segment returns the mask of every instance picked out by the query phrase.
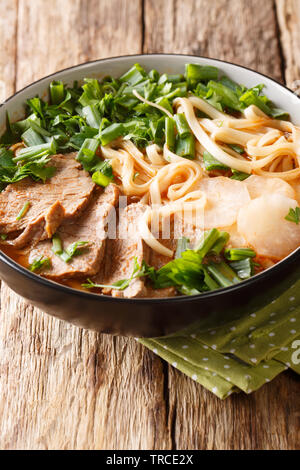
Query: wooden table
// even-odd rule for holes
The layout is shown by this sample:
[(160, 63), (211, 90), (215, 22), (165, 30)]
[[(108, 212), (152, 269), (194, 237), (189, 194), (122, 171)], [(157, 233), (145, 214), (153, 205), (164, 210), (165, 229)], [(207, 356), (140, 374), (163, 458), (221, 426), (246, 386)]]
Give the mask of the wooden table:
[[(1, 292), (0, 365), (0, 448), (7, 449), (295, 449), (299, 443), (299, 382), (295, 374), (286, 372), (251, 396), (232, 396), (223, 402), (131, 339), (96, 334), (61, 322), (32, 307), (2, 284)], [(269, 75), (291, 87), (296, 79), (300, 79), (300, 0), (51, 0), (0, 0), (0, 94), (2, 100), (36, 79), (60, 69), (94, 59), (125, 54), (163, 52), (189, 53), (219, 58), (248, 66)]]

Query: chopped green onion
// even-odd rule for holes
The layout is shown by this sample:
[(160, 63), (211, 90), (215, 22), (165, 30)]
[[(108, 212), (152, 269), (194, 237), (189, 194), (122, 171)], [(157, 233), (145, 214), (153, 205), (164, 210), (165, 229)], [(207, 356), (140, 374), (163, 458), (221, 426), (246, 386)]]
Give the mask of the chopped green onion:
[(229, 147), (236, 152), (240, 154), (243, 154), (245, 150), (244, 149), (243, 147), (237, 144), (228, 144)]
[(230, 237), (229, 233), (224, 231), (220, 231), (222, 232), (219, 232), (219, 237), (215, 243), (212, 247), (211, 250), (213, 253), (220, 254), (223, 249), (228, 242)]
[(235, 110), (240, 111), (242, 110), (242, 106), (236, 93), (230, 88), (219, 82), (213, 81), (211, 80), (207, 85), (210, 91), (214, 93), (219, 97), (220, 97), (220, 101), (223, 106), (228, 107)]
[(181, 74), (177, 74), (169, 75), (165, 73), (161, 75), (158, 81), (159, 86), (160, 85), (167, 82), (175, 84), (182, 82), (184, 79), (183, 75)]
[(237, 274), (240, 279), (246, 279), (250, 278), (253, 274), (253, 268), (254, 264), (251, 258), (246, 258), (241, 260), (230, 263), (230, 265), (234, 270)]
[(138, 64), (135, 64), (131, 69), (120, 77), (120, 82), (125, 82), (132, 86), (137, 84), (143, 80), (145, 79), (146, 73), (142, 67)]
[(159, 80), (159, 73), (156, 69), (152, 69), (149, 73), (148, 75), (150, 79), (156, 82)]
[(169, 150), (170, 149), (172, 151), (174, 150), (175, 144), (175, 136), (174, 121), (172, 118), (168, 117), (166, 117), (165, 120), (165, 134), (166, 144)]
[(206, 267), (208, 271), (212, 276), (220, 285), (222, 287), (227, 287), (232, 285), (240, 281), (236, 274), (225, 262), (220, 262), (222, 263), (211, 263), (206, 266)]
[(56, 146), (55, 141), (52, 137), (52, 139), (50, 142), (25, 148), (20, 150), (17, 156), (13, 158), (14, 163), (15, 162), (24, 161), (28, 161), (40, 158), (41, 156), (50, 155), (54, 155), (56, 152)]
[(52, 240), (52, 249), (53, 253), (59, 256), (63, 261), (67, 263), (68, 262), (75, 256), (80, 255), (82, 252), (81, 247), (86, 246), (89, 242), (85, 241), (81, 241), (75, 242), (69, 245), (69, 247), (65, 250), (63, 249), (62, 242), (60, 237), (57, 233), (53, 235)]
[(104, 146), (108, 144), (112, 141), (116, 139), (124, 134), (124, 128), (123, 124), (119, 123), (114, 123), (104, 129), (100, 132), (100, 137), (102, 145)]
[(165, 96), (161, 97), (156, 100), (155, 99), (155, 103), (166, 109), (169, 113), (173, 114), (173, 110), (171, 105), (169, 101)]
[(175, 115), (175, 121), (178, 133), (178, 135), (182, 138), (189, 136), (191, 133), (191, 131), (189, 126), (183, 113), (179, 113)]
[(50, 84), (50, 93), (51, 103), (54, 105), (60, 104), (64, 99), (65, 92), (64, 89), (64, 85), (62, 81), (52, 81)]
[(245, 107), (249, 107), (250, 105), (254, 105), (261, 109), (265, 114), (270, 115), (271, 113), (271, 109), (266, 103), (262, 96), (258, 96), (257, 91), (252, 89), (248, 89), (239, 99), (240, 101), (244, 106)]
[(189, 135), (183, 138), (181, 138), (177, 136), (176, 143), (176, 151), (175, 149), (176, 154), (180, 156), (185, 158), (194, 159), (195, 157), (195, 138), (193, 134), (189, 134)]
[(300, 207), (296, 207), (295, 209), (291, 208), (290, 209), (288, 214), (285, 218), (286, 220), (294, 223), (298, 225), (300, 221)]
[(219, 72), (218, 68), (217, 68), (213, 66), (204, 66), (196, 64), (187, 64), (186, 67), (186, 77), (188, 81), (201, 81), (216, 80), (218, 77)]
[(90, 171), (94, 166), (96, 162), (95, 159), (95, 155), (97, 150), (99, 146), (99, 140), (95, 138), (89, 138), (85, 139), (80, 149), (76, 158), (82, 165), (83, 167), (86, 171)]
[(154, 269), (150, 267), (143, 261), (142, 266), (139, 265), (135, 256), (134, 261), (134, 268), (132, 273), (129, 279), (122, 279), (116, 282), (111, 285), (101, 284), (96, 284), (88, 278), (86, 283), (82, 284), (82, 287), (89, 289), (92, 288), (108, 288), (112, 289), (123, 290), (127, 288), (130, 284), (132, 280), (145, 276), (149, 275)]
[[(193, 288), (189, 288), (188, 286), (184, 285), (180, 286), (177, 286), (177, 290), (182, 294), (185, 295), (189, 295), (189, 296), (193, 295), (197, 295), (201, 294), (201, 291), (197, 289)], [(218, 286), (218, 284), (216, 288), (220, 287)]]
[(175, 257), (175, 259), (179, 258), (183, 255), (181, 254), (188, 249), (190, 240), (188, 238), (184, 237), (180, 238), (182, 239), (178, 239), (177, 243), (177, 247)]
[(112, 178), (107, 176), (100, 171), (95, 171), (92, 176), (92, 180), (98, 185), (104, 187), (108, 186), (110, 183)]
[(40, 257), (35, 259), (34, 259), (32, 263), (29, 266), (30, 271), (35, 272), (41, 271), (43, 269), (49, 269), (51, 266), (51, 262), (49, 258), (45, 257)]
[(209, 152), (205, 151), (203, 153), (203, 160), (205, 168), (207, 171), (222, 170), (229, 170), (229, 167), (220, 162), (212, 156)]
[(0, 239), (4, 241), (7, 239), (8, 235), (9, 234), (0, 234)]
[[(49, 132), (45, 129), (40, 126), (40, 121), (34, 114), (35, 119), (33, 118), (28, 118), (28, 128), (31, 128), (40, 135), (45, 137), (50, 139), (47, 141), (51, 141), (51, 133)], [(44, 143), (44, 141), (41, 142)]]
[(62, 243), (62, 242), (58, 234), (56, 232), (52, 237), (52, 252), (57, 255), (61, 254), (63, 252)]
[(254, 258), (256, 255), (255, 251), (251, 249), (247, 248), (228, 248), (230, 249), (225, 249), (224, 254), (225, 258), (231, 261), (238, 261), (247, 258)]
[(86, 120), (88, 125), (92, 128), (94, 128), (99, 129), (101, 121), (101, 116), (99, 111), (96, 105), (90, 105), (82, 108), (82, 114), (83, 116)]
[(220, 234), (218, 230), (214, 228), (209, 231), (205, 231), (202, 236), (202, 239), (198, 242), (194, 248), (194, 252), (195, 250), (203, 259), (212, 248), (219, 239)]
[(87, 241), (79, 241), (73, 243), (69, 245), (67, 249), (62, 251), (59, 255), (62, 260), (67, 263), (75, 256), (82, 254), (82, 249), (80, 249), (90, 243)]
[(210, 290), (214, 290), (219, 288), (219, 284), (210, 276), (206, 267), (203, 267), (204, 277), (204, 281), (205, 283), (209, 289)]
[(16, 218), (17, 222), (18, 221), (25, 216), (29, 209), (31, 204), (28, 200), (27, 202), (25, 202), (22, 208)]
[(21, 137), (22, 139), (28, 147), (36, 146), (37, 145), (41, 145), (45, 143), (44, 139), (41, 137), (42, 136), (30, 127), (21, 135)]
[(246, 173), (238, 171), (239, 170), (232, 169), (232, 173), (233, 173), (231, 177), (229, 178), (240, 181), (243, 181), (252, 175), (247, 173)]

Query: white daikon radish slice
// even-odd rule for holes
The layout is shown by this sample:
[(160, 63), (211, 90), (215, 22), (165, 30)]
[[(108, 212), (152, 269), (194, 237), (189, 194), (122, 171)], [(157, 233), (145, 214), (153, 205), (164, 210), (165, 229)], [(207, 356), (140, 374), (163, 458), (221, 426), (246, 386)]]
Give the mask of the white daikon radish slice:
[(242, 236), (244, 236), (249, 245), (256, 251), (258, 255), (270, 257), (277, 260), (282, 259), (294, 250), (300, 245), (300, 224), (298, 225), (285, 219), (291, 208), (295, 209), (297, 205), (296, 200), (287, 197), (280, 194), (267, 194), (253, 200), (239, 211), (237, 227)]
[(291, 185), (285, 181), (279, 178), (270, 178), (256, 175), (252, 175), (244, 181), (247, 186), (251, 199), (254, 199), (261, 196), (265, 194), (281, 194), (293, 199), (295, 199), (295, 192)]
[(225, 177), (215, 177), (213, 178), (203, 178), (199, 184), (199, 189), (205, 193), (207, 200), (204, 210), (204, 229), (218, 228), (232, 225), (236, 222), (239, 209), (250, 202), (249, 192), (245, 183)]

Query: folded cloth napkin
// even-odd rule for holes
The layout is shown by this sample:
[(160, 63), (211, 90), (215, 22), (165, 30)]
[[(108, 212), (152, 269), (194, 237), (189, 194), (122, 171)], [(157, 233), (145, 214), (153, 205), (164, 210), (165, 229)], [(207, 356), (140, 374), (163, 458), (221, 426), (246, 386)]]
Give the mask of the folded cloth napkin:
[(238, 318), (231, 318), (217, 327), (213, 318), (205, 318), (183, 330), (167, 336), (147, 339), (138, 340), (172, 365), (211, 391), (220, 398), (224, 399), (234, 392), (244, 391), (249, 394), (271, 380), (284, 370), (290, 368), (300, 375), (300, 281), (296, 282), (289, 290), (262, 309)]

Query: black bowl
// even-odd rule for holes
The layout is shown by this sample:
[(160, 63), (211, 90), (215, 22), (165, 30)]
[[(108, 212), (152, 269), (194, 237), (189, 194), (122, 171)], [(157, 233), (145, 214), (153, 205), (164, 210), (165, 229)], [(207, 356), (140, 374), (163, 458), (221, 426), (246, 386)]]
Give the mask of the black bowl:
[(42, 310), (56, 317), (82, 327), (92, 329), (106, 333), (139, 336), (158, 336), (175, 331), (196, 321), (203, 316), (214, 315), (216, 324), (222, 323), (236, 312), (244, 315), (255, 311), (273, 300), (295, 282), (300, 277), (300, 254), (299, 250), (273, 267), (237, 285), (200, 295), (158, 299), (119, 299), (76, 290), (45, 279), (36, 275), (19, 265), (4, 254), (0, 253), (0, 277), (17, 293)]
[[(233, 314), (246, 315), (269, 303), (300, 278), (300, 248), (296, 251), (273, 267), (237, 285), (200, 295), (158, 299), (119, 299), (76, 290), (45, 279), (25, 269), (0, 251), (0, 276), (10, 288), (33, 304), (49, 314), (84, 328), (106, 333), (139, 336), (158, 336), (175, 331), (196, 321), (203, 316), (213, 315), (217, 325)], [(148, 68), (155, 66), (161, 71), (180, 72), (183, 64), (191, 61), (216, 65), (224, 70), (229, 76), (248, 85), (265, 82), (268, 88), (267, 92), (280, 93), (281, 103), (288, 95), (291, 101), (285, 108), (292, 113), (292, 107), (299, 104), (296, 96), (281, 85), (255, 72), (236, 65), (210, 59), (177, 55), (149, 55), (147, 56), (132, 56), (102, 60), (85, 64), (58, 72), (27, 87), (10, 98), (1, 106), (2, 127), (6, 110), (16, 113), (16, 117), (22, 117), (18, 111), (27, 98), (44, 93), (52, 79), (61, 79), (66, 82), (88, 76), (111, 74), (118, 75), (129, 68), (134, 62), (140, 62)]]

